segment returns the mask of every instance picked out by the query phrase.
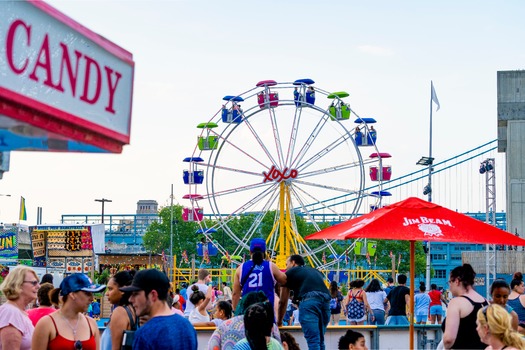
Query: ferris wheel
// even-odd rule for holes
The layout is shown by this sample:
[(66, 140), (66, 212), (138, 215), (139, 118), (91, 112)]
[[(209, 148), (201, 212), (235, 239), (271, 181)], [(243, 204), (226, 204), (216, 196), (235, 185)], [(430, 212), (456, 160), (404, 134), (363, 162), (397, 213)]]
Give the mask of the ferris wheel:
[[(240, 94), (225, 96), (217, 113), (208, 121), (196, 125), (201, 131), (192, 155), (184, 159), (187, 168), (183, 173), (184, 183), (188, 185), (188, 191), (184, 196), (188, 204), (183, 210), (183, 220), (199, 222), (201, 232), (219, 253), (228, 256), (239, 255), (246, 251), (252, 238), (262, 236), (262, 222), (271, 222), (270, 233), (266, 237), (267, 247), (275, 253), (275, 262), (282, 269), (289, 254), (302, 254), (315, 267), (330, 266), (323, 257), (327, 254), (338, 257), (335, 247), (336, 241), (327, 241), (315, 248), (310, 247), (299, 232), (297, 217), (301, 217), (318, 232), (322, 222), (339, 222), (382, 206), (383, 197), (390, 194), (382, 189), (382, 182), (391, 178), (391, 166), (382, 163), (391, 155), (378, 151), (378, 138), (374, 119), (361, 117), (349, 106), (347, 91), (330, 92), (317, 87), (312, 79), (300, 79), (292, 82), (261, 81), (253, 88)], [(236, 250), (228, 252), (221, 244), (218, 233), (228, 235), (236, 244)], [(238, 230), (239, 220), (249, 214), (253, 218), (248, 229)], [(205, 214), (209, 214), (210, 220), (205, 220)]]

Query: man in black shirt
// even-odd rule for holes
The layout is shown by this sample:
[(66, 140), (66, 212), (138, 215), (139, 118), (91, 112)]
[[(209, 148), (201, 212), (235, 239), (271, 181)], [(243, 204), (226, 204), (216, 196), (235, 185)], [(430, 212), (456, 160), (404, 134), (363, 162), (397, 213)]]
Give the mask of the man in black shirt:
[(410, 289), (406, 287), (407, 275), (401, 274), (397, 276), (398, 286), (394, 288), (388, 293), (387, 298), (389, 300), (391, 307), (389, 311), (387, 321), (386, 319), (385, 325), (409, 325), (407, 315), (407, 311), (406, 307), (410, 302)]
[(282, 321), (285, 313), (290, 291), (291, 289), (294, 294), (294, 299), (299, 300), (299, 321), (303, 331), (309, 350), (325, 350), (324, 335), (330, 319), (330, 309), (329, 302), (331, 298), (327, 287), (324, 282), (324, 275), (318, 270), (306, 266), (303, 257), (299, 255), (293, 255), (288, 258), (286, 275), (287, 279), (286, 284), (281, 288), (278, 324), (282, 326)]

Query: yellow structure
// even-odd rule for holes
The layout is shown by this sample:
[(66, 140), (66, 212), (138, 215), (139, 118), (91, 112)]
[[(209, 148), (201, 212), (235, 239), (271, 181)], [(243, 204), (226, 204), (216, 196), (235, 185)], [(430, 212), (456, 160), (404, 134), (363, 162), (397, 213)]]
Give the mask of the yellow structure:
[[(367, 283), (373, 279), (378, 279), (381, 284), (386, 284), (386, 280), (384, 276), (389, 275), (393, 272), (390, 270), (370, 270), (362, 268), (355, 269), (342, 269), (338, 271), (344, 271), (348, 278), (348, 282), (358, 279), (362, 279)], [(197, 280), (198, 269), (184, 268), (174, 268), (173, 271), (169, 268), (168, 273), (170, 280), (174, 281), (174, 285), (177, 286), (184, 282), (190, 284)], [(221, 268), (219, 269), (208, 269), (214, 281), (219, 280), (221, 285), (222, 282), (226, 282), (231, 285), (233, 282), (236, 269), (232, 268)], [(320, 270), (325, 276), (327, 282), (329, 272), (335, 270)]]
[[(297, 249), (298, 244), (306, 244), (305, 239), (295, 230), (293, 223), (293, 212), (289, 209), (292, 208), (290, 189), (290, 185), (285, 181), (281, 181), (280, 185), (279, 206), (279, 219), (274, 224), (272, 230), (266, 240), (267, 246), (272, 239), (276, 240), (276, 242), (274, 249), (277, 254), (275, 261), (276, 265), (281, 269), (286, 269), (286, 259), (293, 254), (299, 254), (298, 247)], [(313, 262), (310, 256), (305, 256), (309, 261), (311, 266), (314, 266)], [(279, 235), (276, 239), (274, 237), (274, 235)]]

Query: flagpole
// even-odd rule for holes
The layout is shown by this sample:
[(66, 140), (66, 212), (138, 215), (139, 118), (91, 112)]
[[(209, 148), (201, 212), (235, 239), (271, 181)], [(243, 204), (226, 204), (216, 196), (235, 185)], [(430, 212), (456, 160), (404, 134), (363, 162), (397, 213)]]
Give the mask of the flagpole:
[[(22, 206), (24, 211), (25, 211), (25, 201), (21, 195), (20, 200), (19, 217), (18, 222), (16, 236), (17, 247), (16, 258), (18, 261), (19, 257), (19, 246), (20, 228), (20, 224), (22, 216)], [(46, 265), (46, 274), (47, 272), (47, 263)]]
[[(432, 160), (432, 118), (433, 110), (432, 112), (433, 102), (433, 95), (434, 91), (433, 87), (433, 83), (431, 80), (430, 108), (430, 112), (429, 143), (429, 159)], [(426, 271), (426, 291), (430, 290), (430, 281), (431, 259), (431, 250), (430, 241), (427, 241)], [(434, 162), (430, 161), (428, 167), (428, 189), (429, 187), (428, 196), (428, 202), (432, 202), (432, 175), (433, 163)], [(413, 283), (415, 281), (410, 281)]]

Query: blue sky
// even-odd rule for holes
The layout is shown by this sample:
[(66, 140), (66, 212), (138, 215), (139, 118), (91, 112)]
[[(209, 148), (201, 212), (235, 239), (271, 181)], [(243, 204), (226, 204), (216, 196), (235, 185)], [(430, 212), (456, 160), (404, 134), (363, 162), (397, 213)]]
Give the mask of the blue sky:
[[(433, 2), (411, 1), (394, 2), (388, 1), (268, 1), (255, 3), (240, 1), (53, 1), (47, 2), (85, 26), (133, 53), (136, 64), (135, 73), (131, 144), (119, 155), (77, 154), (49, 154), (30, 152), (12, 152), (11, 169), (0, 182), (0, 193), (10, 193), (12, 197), (0, 197), (0, 222), (16, 222), (18, 215), (18, 195), (26, 197), (29, 224), (35, 223), (37, 206), (43, 207), (44, 223), (58, 222), (61, 214), (100, 213), (100, 204), (93, 199), (105, 197), (114, 200), (106, 205), (106, 213), (133, 213), (138, 199), (156, 199), (162, 206), (168, 203), (171, 183), (175, 185), (175, 197), (178, 203), (187, 191), (182, 182), (183, 158), (191, 156), (198, 133), (197, 124), (209, 120), (219, 109), (223, 95), (236, 94), (252, 88), (260, 80), (292, 81), (301, 78), (311, 78), (324, 90), (349, 92), (351, 106), (360, 116), (376, 118), (381, 151), (391, 153), (395, 177), (418, 169), (415, 162), (428, 151), (430, 80), (434, 82), (442, 108), (434, 114), (433, 155), (439, 161), (496, 138), (497, 102), (496, 71), (525, 69), (525, 47), (522, 42), (525, 26), (522, 16), (525, 5), (520, 1), (445, 1)], [(468, 202), (473, 211), (481, 210), (485, 204)]]

